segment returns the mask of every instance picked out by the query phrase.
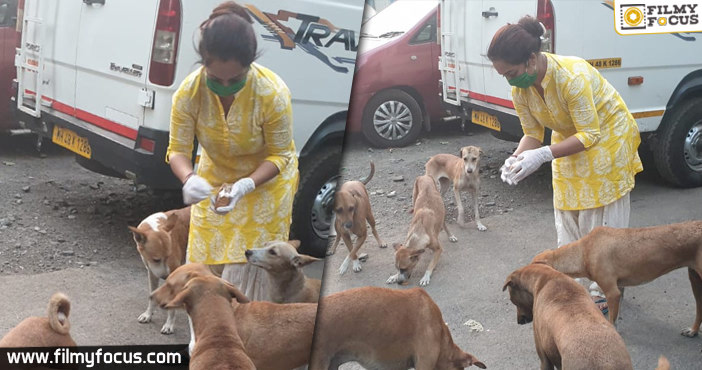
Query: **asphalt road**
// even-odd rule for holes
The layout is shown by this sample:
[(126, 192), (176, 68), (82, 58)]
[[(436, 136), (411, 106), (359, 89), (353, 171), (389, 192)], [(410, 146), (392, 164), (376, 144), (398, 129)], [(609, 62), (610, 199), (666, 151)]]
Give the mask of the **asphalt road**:
[[(506, 278), (510, 272), (526, 264), (541, 250), (556, 247), (556, 239), (548, 168), (543, 168), (515, 188), (502, 184), (495, 171), (516, 145), (497, 140), (479, 128), (472, 136), (464, 136), (453, 128), (434, 133), (417, 145), (401, 149), (372, 151), (357, 137), (348, 140), (342, 165), (345, 179), (357, 179), (368, 174), (368, 162), (371, 158), (376, 164), (376, 175), (368, 186), (380, 236), (386, 243), (401, 242), (405, 236), (411, 216), (406, 212), (411, 203), (411, 191), (414, 178), (423, 173), (423, 165), (431, 155), (439, 153), (457, 153), (461, 145), (479, 145), (484, 150), (480, 205), (483, 222), (489, 229), (485, 232), (479, 232), (471, 222), (465, 230), (455, 224), (456, 214), (451, 192), (445, 197), (450, 221), (448, 226), (459, 239), (458, 243), (450, 243), (443, 231), (439, 238), (445, 250), (426, 290), (439, 306), (456, 343), (464, 350), (476, 356), (491, 369), (538, 369), (539, 361), (534, 346), (532, 325), (517, 325), (515, 308), (501, 289)], [(679, 269), (643, 286), (627, 288), (618, 323), (618, 329), (626, 344), (636, 369), (654, 369), (660, 354), (667, 355), (673, 369), (699, 369), (702, 365), (702, 340), (680, 336), (680, 330), (691, 325), (695, 315), (695, 305), (685, 269)], [(637, 176), (636, 188), (631, 195), (631, 227), (649, 226), (702, 218), (702, 189), (680, 189), (668, 187), (648, 165), (645, 172)], [(370, 255), (361, 272), (355, 273), (351, 270), (341, 277), (337, 271), (348, 251), (341, 245), (334, 256), (328, 257), (323, 288), (324, 295), (355, 287), (372, 286), (405, 289), (417, 286), (431, 256), (424, 256), (408, 286), (388, 285), (384, 281), (395, 272), (392, 248), (379, 249), (371, 234), (360, 251)], [(482, 323), (483, 331), (472, 331), (465, 324), (469, 319)], [(341, 369), (361, 369), (358, 365), (346, 364)], [(466, 214), (472, 215), (470, 204), (465, 198)], [(392, 181), (396, 176), (403, 176), (404, 181)], [(393, 191), (395, 195), (389, 199), (387, 194)]]

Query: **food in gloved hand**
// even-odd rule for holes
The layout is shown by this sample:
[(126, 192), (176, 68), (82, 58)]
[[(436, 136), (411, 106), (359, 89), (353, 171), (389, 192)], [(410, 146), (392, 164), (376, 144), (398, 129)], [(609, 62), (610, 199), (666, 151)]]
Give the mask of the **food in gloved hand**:
[(223, 183), (217, 193), (215, 200), (214, 208), (217, 209), (217, 208), (227, 206), (230, 202), (232, 198), (230, 195), (232, 190), (233, 184)]

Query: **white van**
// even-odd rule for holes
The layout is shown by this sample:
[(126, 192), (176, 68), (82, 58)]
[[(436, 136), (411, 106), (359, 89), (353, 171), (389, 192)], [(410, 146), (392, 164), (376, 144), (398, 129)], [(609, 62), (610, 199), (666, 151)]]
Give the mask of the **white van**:
[(702, 33), (621, 36), (614, 31), (614, 5), (612, 1), (565, 0), (442, 0), (440, 21), (442, 50), (439, 66), (442, 76), (444, 101), (452, 105), (468, 120), (495, 130), (496, 136), (518, 138), (522, 136), (521, 126), (511, 103), (511, 89), (506, 80), (495, 71), (486, 55), (492, 36), (503, 25), (516, 22), (524, 15), (536, 16), (547, 29), (542, 47), (544, 51), (584, 58), (601, 71), (603, 75), (618, 91), (636, 119), (645, 142), (653, 152), (657, 169), (666, 180), (675, 185), (689, 187), (702, 185)]
[[(77, 161), (86, 168), (105, 174), (127, 178), (155, 189), (177, 189), (181, 186), (165, 162), (172, 94), (187, 75), (199, 66), (195, 43), (199, 25), (222, 0), (27, 0), (20, 4), (22, 40), (16, 56), (19, 119), (25, 127), (76, 153)], [(316, 254), (322, 256), (326, 247), (353, 75), (364, 4), (362, 0), (250, 0), (242, 2), (254, 19), (254, 28), (259, 37), (260, 63), (280, 75), (289, 87), (293, 96), (294, 138), (299, 153), (301, 174), (299, 191), (295, 198), (292, 233)]]

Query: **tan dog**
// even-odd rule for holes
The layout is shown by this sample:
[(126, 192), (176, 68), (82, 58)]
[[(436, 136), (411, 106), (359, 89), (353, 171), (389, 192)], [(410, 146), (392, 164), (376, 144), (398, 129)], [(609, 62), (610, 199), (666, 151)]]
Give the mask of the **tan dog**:
[(482, 224), (479, 213), (478, 202), (478, 192), (480, 183), (479, 164), (482, 151), (479, 147), (471, 146), (467, 146), (460, 149), (460, 158), (450, 154), (438, 154), (433, 156), (425, 165), (425, 173), (439, 182), (442, 196), (444, 195), (449, 186), (449, 181), (452, 183), (454, 195), (458, 210), (457, 223), (461, 226), (465, 226), (464, 215), (464, 210), (460, 194), (461, 190), (470, 192), (473, 199), (474, 215), (478, 230), (482, 231), (486, 231), (487, 227)]
[(184, 307), (192, 321), (195, 334), (195, 346), (191, 355), (189, 369), (241, 369), (253, 370), (257, 369), (245, 352), (243, 343), (237, 332), (237, 324), (235, 319), (231, 314), (231, 304), (232, 298), (241, 303), (246, 303), (250, 301), (237, 288), (214, 276), (201, 276), (191, 279), (185, 284), (184, 289), (170, 301), (160, 300), (156, 297), (157, 302), (165, 308), (172, 309)]
[(450, 332), (443, 319), (440, 309), (423, 289), (417, 288), (402, 291), (375, 287), (365, 287), (349, 290), (323, 297), (320, 302), (321, 308), (318, 315), (315, 343), (309, 369), (337, 369), (343, 363), (355, 361), (366, 369), (389, 370), (404, 370), (412, 368), (419, 370), (436, 370), (461, 369), (473, 365), (485, 369), (485, 365), (473, 356), (462, 351), (453, 341)]
[(30, 317), (24, 320), (6, 334), (0, 341), (0, 347), (75, 347), (76, 344), (71, 337), (69, 332), (70, 328), (70, 323), (68, 318), (70, 311), (70, 301), (63, 293), (55, 293), (50, 299), (48, 309), (48, 317)]
[(438, 262), (442, 249), (438, 239), (440, 231), (443, 228), (451, 242), (456, 242), (457, 238), (448, 230), (445, 220), (445, 209), (443, 201), (435, 182), (430, 176), (424, 175), (416, 178), (413, 191), (413, 216), (405, 242), (401, 244), (394, 244), (395, 254), (395, 265), (399, 272), (386, 280), (387, 284), (398, 283), (405, 283), (410, 277), (421, 255), (427, 248), (433, 251), (433, 258), (420, 282), (420, 286), (426, 286), (430, 283), (431, 275)]
[(615, 329), (605, 318), (593, 302), (585, 288), (567, 276), (544, 264), (531, 264), (512, 272), (506, 280), (502, 290), (509, 288), (510, 299), (517, 308), (517, 324), (527, 324), (533, 320), (534, 339), (537, 353), (541, 361), (541, 370), (557, 368), (562, 369), (633, 369), (630, 357), (624, 342)]
[[(181, 209), (155, 213), (147, 217), (137, 227), (127, 226), (132, 232), (138, 251), (147, 270), (148, 276), (149, 292), (153, 292), (158, 287), (159, 279), (166, 279), (170, 272), (182, 265), (185, 261), (190, 218), (190, 206)], [(175, 313), (169, 310), (167, 319), (161, 330), (161, 334), (172, 334), (174, 330)], [(138, 321), (142, 323), (150, 323), (155, 306), (153, 301), (149, 299), (146, 311), (139, 316)]]
[(620, 302), (623, 295), (623, 287), (640, 285), (651, 281), (678, 268), (688, 267), (688, 273), (696, 303), (696, 317), (692, 327), (683, 330), (682, 335), (690, 337), (697, 335), (702, 321), (702, 279), (699, 274), (702, 270), (702, 221), (692, 221), (677, 224), (640, 228), (622, 228), (598, 227), (579, 240), (568, 244), (554, 250), (547, 250), (537, 255), (532, 261), (546, 264), (572, 277), (585, 277), (596, 282), (602, 289), (608, 302), (610, 322), (615, 323), (618, 316)]
[[(336, 236), (333, 245), (326, 255), (331, 255), (335, 253), (340, 240), (343, 239), (345, 244), (349, 251), (349, 255), (344, 260), (339, 270), (339, 274), (344, 274), (348, 269), (350, 261), (353, 261), (353, 272), (359, 272), (362, 270), (361, 261), (365, 260), (366, 254), (358, 255), (358, 252), (365, 241), (367, 237), (366, 221), (370, 225), (373, 234), (380, 248), (386, 248), (387, 244), (383, 243), (379, 236), (375, 227), (375, 221), (371, 207), (368, 193), (365, 186), (373, 177), (375, 168), (373, 162), (370, 162), (371, 171), (367, 178), (359, 181), (349, 181), (343, 184), (337, 192), (336, 190), (334, 211), (335, 215), (335, 224)], [(354, 245), (351, 240), (351, 234), (357, 235), (356, 244)]]
[(305, 255), (301, 255), (296, 252), (301, 242), (297, 240), (287, 241), (275, 241), (269, 242), (262, 248), (245, 251), (245, 256), (250, 264), (264, 269), (267, 273), (270, 298), (274, 303), (318, 303), (322, 280), (307, 278), (301, 268), (320, 259)]
[[(276, 304), (262, 301), (253, 301), (249, 303), (241, 304), (235, 300), (231, 300), (231, 306), (237, 332), (244, 344), (244, 349), (253, 362), (258, 370), (290, 370), (304, 365), (308, 363), (311, 351), (317, 308), (317, 303)], [(193, 278), (204, 276), (213, 276), (211, 271), (206, 265), (193, 263), (181, 266), (169, 275), (165, 283), (151, 295), (155, 300), (161, 302), (166, 302), (170, 301), (183, 291), (186, 284)]]

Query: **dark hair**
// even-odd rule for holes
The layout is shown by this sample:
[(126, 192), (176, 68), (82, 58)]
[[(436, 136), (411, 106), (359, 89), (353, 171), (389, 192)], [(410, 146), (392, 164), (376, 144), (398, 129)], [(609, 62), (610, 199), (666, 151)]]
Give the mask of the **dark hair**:
[(507, 63), (514, 65), (526, 63), (532, 53), (539, 53), (541, 46), (541, 37), (544, 31), (539, 21), (531, 16), (526, 16), (521, 18), (517, 24), (508, 24), (502, 27), (495, 33), (488, 49), (487, 57), (492, 61), (501, 60)]
[(214, 58), (222, 61), (237, 60), (242, 66), (247, 67), (258, 57), (256, 36), (252, 26), (253, 21), (245, 8), (232, 1), (228, 1), (217, 6), (206, 20), (200, 25), (201, 35), (197, 50), (203, 64), (208, 65)]

